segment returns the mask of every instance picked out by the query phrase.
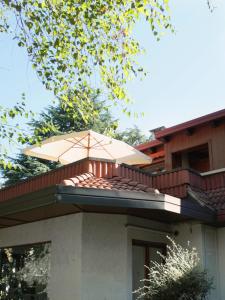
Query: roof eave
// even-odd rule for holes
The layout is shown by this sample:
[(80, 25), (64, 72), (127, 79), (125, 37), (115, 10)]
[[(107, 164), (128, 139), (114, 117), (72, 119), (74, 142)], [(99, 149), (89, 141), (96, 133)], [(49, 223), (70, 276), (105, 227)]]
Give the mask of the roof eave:
[(165, 194), (132, 192), (109, 190), (85, 188), (79, 188), (67, 186), (58, 186), (58, 191), (57, 198), (60, 203), (73, 203), (77, 205), (90, 205), (98, 207), (111, 207), (141, 210), (158, 210), (177, 215), (186, 219), (193, 219), (209, 223), (215, 223), (215, 212), (209, 209), (202, 207), (196, 203), (189, 202), (185, 199), (178, 198)]
[(211, 223), (215, 220), (212, 213), (206, 212), (180, 199), (168, 195), (153, 193), (138, 192), (111, 190), (72, 187), (59, 185), (50, 187), (39, 191), (5, 201), (0, 203), (0, 227), (8, 227), (41, 220), (73, 213), (82, 212), (111, 213), (133, 215), (150, 219), (155, 219), (165, 222), (175, 222), (190, 219), (196, 219), (204, 222)]
[(160, 145), (163, 145), (163, 142), (159, 140), (152, 140), (147, 142), (146, 142), (142, 144), (140, 144), (134, 147), (138, 150), (141, 151), (143, 151), (150, 148), (156, 147)]
[(181, 131), (208, 123), (216, 120), (225, 118), (225, 109), (218, 111), (189, 121), (170, 127), (160, 131), (156, 133), (156, 139), (161, 140), (167, 136), (169, 136)]

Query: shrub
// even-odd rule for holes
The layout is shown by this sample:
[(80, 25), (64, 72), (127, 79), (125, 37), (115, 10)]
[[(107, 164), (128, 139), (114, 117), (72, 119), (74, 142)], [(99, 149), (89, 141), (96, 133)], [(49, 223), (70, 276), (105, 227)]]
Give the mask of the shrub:
[(148, 270), (148, 278), (141, 280), (142, 285), (138, 290), (134, 291), (138, 299), (165, 300), (202, 300), (206, 298), (212, 288), (212, 279), (209, 279), (206, 271), (201, 268), (198, 254), (195, 248), (184, 248), (180, 245), (175, 243), (171, 238), (168, 238), (172, 244), (167, 246), (167, 255), (163, 256), (162, 254), (158, 253), (163, 259), (163, 263), (152, 262), (150, 267), (146, 266)]

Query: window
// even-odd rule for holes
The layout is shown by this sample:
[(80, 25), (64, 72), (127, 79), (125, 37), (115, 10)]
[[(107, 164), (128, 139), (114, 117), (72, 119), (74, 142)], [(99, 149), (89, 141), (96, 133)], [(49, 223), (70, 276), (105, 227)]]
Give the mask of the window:
[(0, 248), (0, 299), (5, 300), (13, 299), (22, 300), (47, 300), (47, 282), (49, 270), (50, 258), (49, 260), (50, 252), (50, 243), (41, 243), (39, 244), (18, 246), (5, 248)]
[[(136, 240), (133, 240), (132, 251), (132, 272), (133, 278), (132, 276), (133, 284), (133, 290), (134, 290), (138, 289), (141, 285), (141, 284), (140, 280), (146, 278), (147, 278), (148, 273), (146, 267), (145, 269), (145, 265), (150, 266), (151, 266), (151, 261), (155, 261), (160, 262), (162, 261), (162, 257), (156, 252), (159, 252), (164, 255), (166, 254), (166, 245), (161, 243), (155, 243)], [(135, 299), (135, 295), (134, 298), (132, 299)]]
[(172, 167), (173, 169), (180, 168), (190, 168), (195, 170), (199, 172), (205, 172), (210, 170), (210, 164), (209, 153), (208, 144), (204, 144), (199, 146), (188, 149), (182, 151), (176, 152), (172, 154)]

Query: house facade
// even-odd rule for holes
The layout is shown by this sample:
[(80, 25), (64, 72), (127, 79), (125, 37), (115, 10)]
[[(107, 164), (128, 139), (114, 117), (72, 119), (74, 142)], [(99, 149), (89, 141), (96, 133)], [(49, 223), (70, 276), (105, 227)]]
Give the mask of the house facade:
[[(214, 289), (210, 296), (210, 300), (225, 300), (225, 258), (225, 213), (225, 110), (156, 132), (155, 140), (138, 146), (139, 150), (151, 156), (153, 160), (149, 166), (135, 166), (119, 165), (112, 161), (99, 160), (92, 158), (82, 160), (0, 190), (0, 249), (15, 249), (15, 257), (20, 257), (22, 247), (48, 244), (50, 248), (50, 267), (47, 291), (49, 299), (56, 300), (90, 300), (130, 300), (135, 299), (132, 291), (140, 285), (139, 280), (146, 276), (144, 265), (153, 260), (159, 260), (158, 251), (164, 254), (168, 235), (185, 245), (189, 242), (198, 249), (202, 266), (206, 268), (214, 279)], [(47, 299), (46, 295), (40, 298), (34, 288), (26, 292), (26, 299)]]

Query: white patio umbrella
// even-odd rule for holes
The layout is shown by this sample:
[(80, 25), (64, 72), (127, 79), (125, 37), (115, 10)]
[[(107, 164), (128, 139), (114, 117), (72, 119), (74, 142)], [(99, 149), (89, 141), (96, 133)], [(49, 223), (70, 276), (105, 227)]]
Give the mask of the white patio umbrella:
[(151, 158), (125, 143), (107, 136), (95, 132), (91, 130), (87, 130), (89, 131), (74, 132), (64, 135), (54, 136), (45, 140), (39, 145), (34, 145), (27, 148), (23, 151), (24, 154), (48, 160), (60, 162), (62, 164), (68, 164), (88, 157), (93, 158), (114, 160), (119, 163), (125, 163), (130, 165), (145, 164), (151, 163)]

